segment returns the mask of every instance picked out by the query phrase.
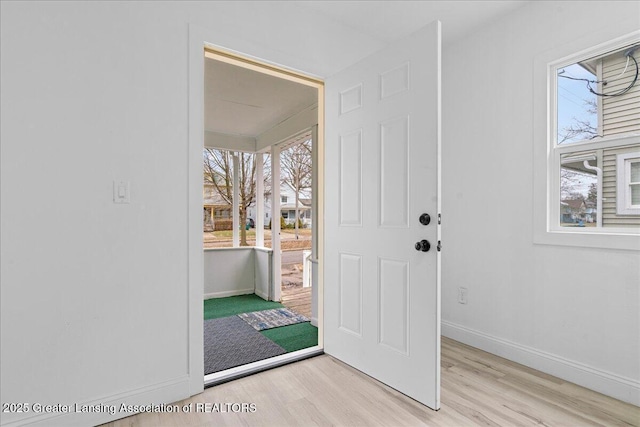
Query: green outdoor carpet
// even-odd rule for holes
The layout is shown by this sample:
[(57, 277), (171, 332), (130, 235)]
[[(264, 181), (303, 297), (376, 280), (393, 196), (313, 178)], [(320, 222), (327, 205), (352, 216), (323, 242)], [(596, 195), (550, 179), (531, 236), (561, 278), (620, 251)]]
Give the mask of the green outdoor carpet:
[(291, 352), (318, 345), (318, 329), (307, 322), (293, 325), (280, 327), (262, 331), (260, 333), (274, 342), (286, 350), (287, 352)]
[[(204, 301), (204, 320), (223, 318), (249, 312), (260, 311), (284, 307), (281, 303), (270, 301), (266, 301), (254, 294), (245, 295), (222, 298), (210, 299)], [(307, 322), (292, 325), (279, 327), (259, 332), (261, 334), (289, 352), (295, 351), (318, 345), (318, 329)]]
[(221, 298), (216, 298), (204, 300), (204, 320), (226, 317), (249, 312), (266, 310), (285, 307), (278, 302), (266, 301), (254, 294), (243, 295)]

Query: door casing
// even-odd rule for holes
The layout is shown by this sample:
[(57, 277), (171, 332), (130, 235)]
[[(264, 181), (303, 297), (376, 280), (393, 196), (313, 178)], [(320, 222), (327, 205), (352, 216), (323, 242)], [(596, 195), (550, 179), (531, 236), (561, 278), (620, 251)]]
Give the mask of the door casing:
[[(263, 52), (258, 56), (246, 54), (238, 54), (236, 50), (223, 48), (212, 43), (211, 40), (218, 40), (221, 36), (213, 30), (209, 30), (193, 25), (189, 25), (189, 104), (188, 185), (188, 294), (187, 298), (188, 328), (188, 356), (189, 396), (202, 392), (204, 387), (203, 345), (202, 332), (203, 306), (202, 302), (203, 294), (203, 268), (201, 219), (202, 211), (202, 192), (199, 186), (202, 182), (201, 158), (203, 145), (202, 131), (204, 127), (203, 118), (204, 111), (203, 92), (204, 48), (208, 46), (218, 50), (226, 50), (232, 55), (244, 57), (257, 64), (263, 64), (275, 70), (283, 70), (295, 77), (298, 73), (289, 67), (278, 65), (260, 58), (283, 57), (282, 52)], [(319, 295), (322, 295), (324, 279), (324, 267), (322, 263), (324, 252), (324, 215), (323, 206), (325, 169), (324, 158), (324, 92), (319, 90), (318, 102), (319, 106), (318, 147), (317, 160), (319, 209), (317, 210), (318, 248), (319, 259), (318, 272)], [(322, 298), (318, 298), (319, 347), (323, 346), (323, 314), (324, 310)], [(308, 76), (312, 79), (323, 80), (316, 76)], [(440, 171), (440, 151), (437, 160)], [(438, 198), (438, 214), (440, 211), (440, 199)], [(440, 276), (440, 268), (437, 269), (438, 281)], [(440, 240), (440, 227), (436, 239)], [(438, 104), (440, 104), (440, 93), (438, 93)], [(438, 126), (438, 141), (440, 137), (440, 130)], [(438, 311), (440, 306), (438, 293)], [(296, 63), (291, 55), (292, 63)]]
[[(317, 225), (314, 229), (318, 255), (323, 253), (324, 219), (323, 205), (324, 189), (324, 84), (322, 79), (248, 54), (244, 54), (215, 44), (210, 41), (220, 39), (214, 31), (205, 29), (195, 25), (189, 25), (189, 104), (188, 181), (188, 274), (187, 296), (188, 332), (187, 336), (189, 389), (187, 397), (204, 391), (203, 335), (203, 296), (204, 280), (203, 276), (204, 262), (203, 258), (202, 213), (202, 192), (201, 187), (203, 180), (202, 161), (204, 118), (204, 66), (205, 50), (209, 49), (227, 56), (227, 62), (318, 88), (318, 113), (316, 161), (317, 169), (317, 198)], [(317, 258), (318, 320), (318, 346), (230, 370), (221, 376), (220, 381), (227, 381), (231, 377), (246, 375), (248, 370), (259, 371), (321, 353), (323, 345), (323, 324), (322, 315), (323, 275), (322, 256)]]

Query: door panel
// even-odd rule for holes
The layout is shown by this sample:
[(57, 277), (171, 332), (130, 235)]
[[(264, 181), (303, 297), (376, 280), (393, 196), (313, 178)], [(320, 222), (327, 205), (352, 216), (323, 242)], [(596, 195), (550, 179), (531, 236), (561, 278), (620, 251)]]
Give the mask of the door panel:
[(350, 134), (341, 135), (340, 140), (339, 154), (340, 158), (340, 187), (339, 191), (340, 197), (340, 202), (339, 211), (340, 217), (339, 221), (340, 225), (349, 225), (362, 226), (362, 195), (361, 191), (362, 185), (362, 133), (360, 129)]
[[(439, 253), (436, 249), (439, 236), (438, 214), (439, 210), (440, 24), (436, 21), (425, 28), (344, 70), (326, 80), (325, 193), (325, 285), (324, 340), (326, 352), (434, 409), (439, 409), (440, 317)], [(417, 251), (414, 244), (423, 239), (432, 243), (429, 252)], [(433, 219), (429, 225), (420, 225), (419, 216), (427, 212)]]
[(379, 206), (381, 227), (401, 227), (405, 228), (409, 226), (409, 157), (409, 116), (403, 116), (385, 121), (380, 124), (380, 151), (379, 155), (381, 167), (379, 173), (380, 185)]
[(362, 309), (362, 261), (361, 256), (341, 253), (340, 256), (340, 274), (338, 284), (340, 288), (340, 293), (338, 302), (340, 312), (339, 327), (344, 331), (361, 337)]

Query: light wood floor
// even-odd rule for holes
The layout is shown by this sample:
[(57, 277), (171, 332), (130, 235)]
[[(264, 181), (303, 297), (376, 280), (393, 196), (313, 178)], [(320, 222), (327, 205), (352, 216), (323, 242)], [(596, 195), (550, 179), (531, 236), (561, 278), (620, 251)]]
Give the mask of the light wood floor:
[(311, 287), (304, 288), (302, 287), (291, 287), (289, 288), (283, 288), (281, 294), (281, 303), (285, 306), (296, 312), (309, 318), (311, 318)]
[(433, 411), (407, 397), (327, 355), (320, 356), (240, 379), (208, 389), (202, 394), (178, 403), (255, 403), (255, 412), (233, 413), (141, 414), (108, 424), (109, 427), (132, 426), (256, 426), (480, 426), (640, 426), (640, 408), (619, 401), (451, 340), (442, 338), (442, 373), (441, 410)]

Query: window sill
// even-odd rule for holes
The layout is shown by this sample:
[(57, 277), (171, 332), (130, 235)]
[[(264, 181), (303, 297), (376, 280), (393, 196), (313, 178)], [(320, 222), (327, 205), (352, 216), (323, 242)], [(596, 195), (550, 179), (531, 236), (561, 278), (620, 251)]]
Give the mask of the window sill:
[(542, 231), (534, 233), (534, 244), (541, 245), (567, 246), (576, 247), (622, 250), (640, 251), (640, 234), (632, 234), (627, 230), (614, 229), (603, 231), (593, 231), (575, 230), (577, 231), (564, 230)]

